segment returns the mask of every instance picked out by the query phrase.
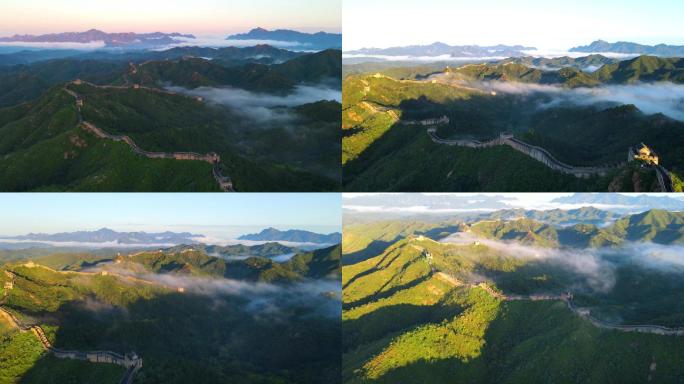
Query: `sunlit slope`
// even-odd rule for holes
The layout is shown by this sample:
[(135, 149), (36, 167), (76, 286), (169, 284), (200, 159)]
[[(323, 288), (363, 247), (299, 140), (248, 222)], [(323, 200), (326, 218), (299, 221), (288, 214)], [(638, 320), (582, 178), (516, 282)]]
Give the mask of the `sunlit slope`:
[[(553, 283), (534, 287), (535, 276), (544, 276), (544, 267), (533, 271), (519, 258), (504, 257), (500, 253), (478, 244), (446, 245), (422, 238), (408, 238), (394, 243), (378, 256), (343, 268), (344, 299), (343, 326), (344, 337), (343, 378), (344, 383), (434, 383), (457, 382), (490, 383), (537, 383), (558, 382), (611, 383), (647, 381), (665, 383), (676, 381), (683, 373), (682, 338), (604, 330), (577, 316), (561, 301), (502, 301), (484, 289), (469, 284), (469, 280), (483, 272), (496, 279), (515, 273), (535, 292), (551, 288)], [(502, 278), (502, 283), (510, 289), (517, 286)], [(556, 273), (546, 267), (546, 273)], [(564, 283), (554, 289), (563, 289)]]
[(401, 119), (401, 110), (400, 105), (402, 101), (424, 97), (432, 101), (442, 103), (448, 100), (455, 100), (467, 98), (470, 92), (464, 89), (458, 89), (445, 85), (411, 81), (401, 81), (380, 74), (348, 75), (343, 82), (343, 105), (342, 126), (344, 134), (343, 143), (343, 164), (356, 158), (376, 140), (384, 135), (386, 131)]
[(591, 224), (579, 224), (563, 227), (558, 227), (530, 219), (506, 220), (487, 220), (474, 223), (469, 228), (474, 234), (493, 239), (515, 241), (520, 244), (531, 245), (542, 247), (584, 247), (588, 246), (595, 247), (615, 246), (631, 242), (652, 242), (660, 244), (679, 244), (684, 242), (684, 213), (654, 209), (622, 218), (617, 220), (613, 223), (600, 228)]
[(416, 221), (412, 222), (380, 221), (382, 222), (362, 223), (358, 223), (346, 225), (342, 237), (342, 245), (344, 256), (343, 263), (348, 264), (357, 262), (371, 256), (375, 256), (385, 250), (389, 245), (402, 238), (412, 235), (423, 235), (434, 238), (440, 238), (460, 228), (459, 223), (436, 223)]
[(504, 63), (467, 65), (452, 69), (447, 72), (460, 75), (467, 79), (486, 80), (494, 80), (541, 84), (550, 84), (561, 85), (569, 88), (597, 86), (603, 84), (630, 84), (640, 82), (646, 82), (669, 81), (675, 83), (684, 83), (684, 61), (680, 58), (664, 58), (653, 56), (644, 55), (630, 59), (602, 65), (597, 71), (588, 73), (574, 67), (567, 67), (552, 71), (536, 68), (534, 63), (517, 63), (510, 60)]
[[(114, 277), (90, 274), (70, 273), (61, 273), (32, 264), (27, 266), (21, 265), (6, 265), (0, 269), (4, 281), (8, 281), (9, 273), (14, 275), (12, 289), (5, 287), (1, 289), (3, 309), (11, 311), (22, 323), (41, 325), (53, 345), (59, 348), (77, 348), (87, 337), (66, 342), (58, 336), (64, 308), (74, 302), (91, 300), (105, 306), (127, 306), (136, 300), (149, 299), (162, 292), (161, 288), (137, 283), (133, 281), (122, 281)], [(5, 335), (0, 342), (4, 345), (0, 350), (1, 359), (4, 369), (0, 370), (0, 382), (7, 383), (21, 382), (36, 383), (57, 378), (72, 378), (81, 382), (118, 382), (124, 372), (124, 368), (114, 365), (60, 360), (47, 356), (41, 344), (31, 332), (21, 332), (9, 325), (3, 316), (0, 320), (0, 328)], [(84, 347), (87, 351), (93, 348)]]
[[(625, 162), (627, 149), (643, 141), (659, 152), (661, 164), (671, 172), (676, 191), (681, 189), (681, 175), (684, 164), (680, 131), (682, 123), (662, 114), (644, 113), (632, 104), (614, 105), (596, 103), (588, 106), (573, 102), (574, 89), (618, 85), (632, 85), (665, 81), (681, 83), (682, 60), (643, 56), (629, 60), (605, 65), (598, 71), (590, 74), (573, 67), (547, 71), (511, 61), (491, 64), (471, 64), (437, 71), (408, 80), (390, 77), (383, 73), (352, 74), (345, 77), (343, 85), (343, 157), (345, 190), (354, 191), (606, 191), (628, 192), (661, 191), (654, 170), (622, 165), (602, 177), (580, 180), (545, 168), (543, 164), (511, 149), (498, 147), (474, 149), (435, 143), (428, 137), (425, 126), (404, 126), (408, 120), (447, 116), (451, 122), (435, 127), (437, 136), (444, 139), (467, 139), (488, 141), (507, 131), (526, 143), (544, 148), (560, 161), (573, 166), (606, 166)], [(567, 91), (567, 99), (555, 99), (563, 89)], [(504, 89), (489, 88), (493, 81)]]
[(227, 278), (257, 282), (287, 282), (303, 280), (307, 278), (316, 279), (339, 276), (340, 267), (340, 245), (307, 252), (299, 252), (286, 262), (277, 262), (267, 257), (252, 256), (245, 259), (239, 259), (231, 260), (227, 254), (224, 258), (208, 255), (204, 250), (191, 248), (162, 250), (158, 251), (138, 252), (131, 255), (122, 255), (115, 258), (114, 270), (123, 268), (138, 273), (152, 272), (173, 274), (185, 276)]
[[(287, 284), (278, 287), (241, 281), (211, 278), (212, 267), (195, 264), (212, 260), (199, 254), (185, 253), (188, 263), (180, 264), (182, 258), (155, 252), (141, 254), (126, 261), (110, 260), (105, 272), (87, 273), (54, 271), (35, 264), (10, 264), (0, 268), (1, 287), (13, 275), (13, 284), (1, 306), (16, 315), (24, 323), (41, 325), (55, 347), (73, 350), (109, 350), (121, 353), (135, 351), (144, 359), (144, 366), (135, 376), (136, 382), (187, 383), (200, 375), (206, 383), (243, 382), (284, 383), (328, 383), (339, 376), (339, 322), (326, 315), (328, 296), (290, 291)], [(78, 382), (117, 383), (121, 378), (123, 371), (106, 364), (90, 364), (58, 359), (42, 351), (42, 347), (17, 332), (0, 342), (8, 344), (8, 354), (20, 348), (26, 353), (5, 355), (0, 348), (1, 361), (12, 362), (11, 382), (41, 383), (51, 380), (62, 382), (76, 378)], [(335, 256), (333, 247), (328, 251), (305, 253), (294, 258), (302, 275), (316, 276), (320, 269), (316, 265)], [(188, 273), (186, 265), (195, 265), (199, 273)], [(167, 275), (153, 274), (151, 264)], [(271, 311), (263, 310), (262, 305), (274, 305)], [(274, 347), (265, 349), (253, 347), (266, 344)], [(5, 287), (0, 289), (0, 295), (4, 295)]]

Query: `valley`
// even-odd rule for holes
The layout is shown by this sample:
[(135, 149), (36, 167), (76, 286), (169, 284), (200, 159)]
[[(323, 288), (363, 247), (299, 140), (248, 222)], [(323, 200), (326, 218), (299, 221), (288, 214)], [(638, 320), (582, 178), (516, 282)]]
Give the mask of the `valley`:
[[(266, 46), (257, 47), (209, 49), (205, 58), (192, 56), (201, 51), (200, 47), (174, 48), (167, 51), (148, 51), (119, 55), (108, 53), (91, 53), (0, 68), (0, 74), (7, 89), (1, 86), (0, 129), (7, 138), (1, 143), (0, 188), (9, 191), (57, 190), (73, 191), (191, 191), (336, 190), (339, 186), (339, 163), (334, 154), (339, 145), (339, 131), (332, 128), (339, 119), (339, 69), (339, 51), (328, 50), (312, 53), (291, 52)], [(261, 57), (274, 56), (274, 61), (250, 59), (257, 51)], [(35, 162), (45, 165), (29, 173)], [(237, 97), (226, 96), (237, 92)]]
[[(187, 248), (176, 248), (98, 256), (85, 253), (69, 255), (46, 253), (33, 261), (12, 261), (1, 266), (3, 279), (0, 325), (4, 324), (1, 350), (9, 365), (3, 368), (2, 382), (43, 382), (48, 374), (52, 381), (79, 377), (82, 382), (184, 382), (200, 372), (208, 383), (235, 380), (242, 382), (328, 382), (338, 374), (337, 336), (335, 276), (339, 276), (339, 246), (298, 253), (282, 263), (270, 258), (253, 256), (242, 259), (226, 259), (208, 256), (200, 245)], [(257, 351), (249, 346), (268, 338), (274, 350)], [(4, 355), (22, 347), (22, 353), (16, 356)], [(226, 248), (214, 252), (233, 252)]]
[[(620, 105), (619, 101), (630, 96), (617, 96), (611, 102), (611, 93), (642, 92), (671, 86), (675, 93), (679, 83), (680, 59), (640, 56), (633, 59), (613, 62), (606, 60), (600, 69), (590, 72), (569, 66), (551, 69), (538, 69), (528, 60), (461, 65), (439, 69), (432, 65), (387, 67), (375, 73), (358, 73), (346, 68), (343, 90), (343, 161), (345, 189), (351, 191), (371, 190), (382, 191), (495, 191), (677, 191), (681, 189), (681, 154), (673, 143), (680, 139), (677, 106), (672, 111), (665, 100), (662, 108), (665, 113), (650, 114), (642, 112), (638, 105)], [(642, 144), (659, 155), (654, 163), (636, 161), (628, 152)], [(524, 160), (516, 152), (526, 155), (532, 161)], [(564, 64), (579, 62), (581, 58)]]
[[(345, 225), (343, 241), (343, 383), (380, 382), (432, 383), (462, 381), (483, 383), (583, 382), (672, 382), (682, 375), (681, 337), (684, 333), (684, 309), (676, 297), (683, 291), (680, 252), (682, 240), (682, 213), (654, 209), (629, 215), (595, 226), (595, 214), (587, 215), (560, 209), (548, 215), (526, 209), (510, 215), (501, 211), (478, 215), (460, 215), (446, 221), (423, 218), (386, 219), (380, 211), (359, 221), (352, 216)], [(558, 220), (575, 222), (567, 225), (552, 224)]]

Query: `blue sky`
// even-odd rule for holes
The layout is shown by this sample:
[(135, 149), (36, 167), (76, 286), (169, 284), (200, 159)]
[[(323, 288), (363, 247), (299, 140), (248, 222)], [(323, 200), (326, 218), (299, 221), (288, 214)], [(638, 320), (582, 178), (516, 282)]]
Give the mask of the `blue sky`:
[(297, 228), (321, 232), (339, 231), (341, 226), (341, 195), (336, 193), (228, 194), (141, 194), (116, 193), (112, 194), (72, 194), (68, 193), (46, 194), (0, 194), (0, 235), (15, 235), (33, 232), (53, 232), (97, 229), (105, 227), (121, 231), (160, 231), (164, 230), (179, 231), (187, 230), (201, 234), (222, 235), (237, 235), (271, 226), (281, 229)]
[(2, 0), (0, 7), (0, 35), (29, 33), (33, 34), (55, 32), (80, 31), (96, 28), (111, 32), (177, 32), (201, 34), (223, 34), (244, 31), (258, 26), (269, 29), (278, 28), (290, 28), (312, 32), (323, 30), (330, 32), (339, 32), (341, 28), (341, 0), (152, 0), (118, 0), (114, 1), (96, 0)]
[(459, 0), (344, 0), (343, 14), (344, 50), (357, 49), (363, 47), (382, 47), (417, 44), (427, 44), (438, 41), (456, 45), (476, 44), (480, 45), (507, 44), (518, 44), (531, 45), (541, 49), (567, 49), (573, 46), (587, 44), (596, 39), (603, 39), (608, 41), (627, 40), (646, 44), (667, 43), (684, 45), (684, 30), (681, 26), (684, 13), (684, 0), (561, 0), (489, 0), (485, 1)]

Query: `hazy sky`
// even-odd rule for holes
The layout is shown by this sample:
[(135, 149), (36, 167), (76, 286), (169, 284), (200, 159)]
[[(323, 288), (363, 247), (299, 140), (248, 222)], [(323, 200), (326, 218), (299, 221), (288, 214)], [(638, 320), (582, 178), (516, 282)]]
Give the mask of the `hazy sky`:
[[(453, 196), (453, 211), (493, 210), (493, 201), (498, 201), (510, 208), (517, 208), (547, 210), (554, 209), (574, 209), (586, 206), (593, 206), (600, 209), (628, 208), (624, 206), (608, 206), (600, 204), (571, 204), (551, 202), (557, 198), (573, 195), (573, 193), (422, 193), (426, 196)], [(370, 193), (343, 193), (343, 206), (348, 209), (368, 212), (383, 211), (375, 209), (369, 210), (365, 208), (366, 204), (360, 206), (358, 201), (354, 201), (355, 197), (374, 195)], [(386, 194), (385, 207), (392, 207), (392, 197), (396, 195), (402, 209), (393, 210), (394, 212), (405, 211), (403, 212), (421, 213), (431, 211), (433, 207), (415, 207), (405, 206), (404, 201), (400, 198), (402, 194), (390, 194)], [(676, 199), (684, 199), (681, 194), (643, 193), (622, 193), (628, 196), (637, 196), (646, 195), (660, 197), (665, 196)], [(479, 199), (486, 196), (491, 199)], [(641, 209), (645, 207), (635, 207), (635, 209)]]
[(73, 31), (82, 31), (92, 28), (100, 29), (109, 32), (176, 32), (202, 34), (221, 34), (245, 31), (254, 27), (261, 27), (269, 29), (280, 28), (290, 28), (309, 32), (326, 31), (339, 33), (341, 29), (341, 0), (131, 0), (58, 0), (2, 0), (0, 7), (0, 35), (22, 34), (27, 33), (34, 34)]
[(467, 45), (522, 44), (546, 50), (561, 50), (603, 39), (611, 42), (621, 40), (633, 41), (645, 44), (667, 43), (684, 45), (684, 30), (681, 26), (684, 13), (684, 1), (680, 0), (500, 0), (473, 1), (466, 0), (344, 0), (343, 14), (344, 50), (366, 47), (384, 47), (418, 44), (427, 44), (438, 41), (455, 45)]
[(0, 222), (0, 235), (15, 235), (33, 232), (54, 232), (80, 230), (93, 230), (105, 227), (121, 231), (164, 231), (189, 231), (201, 234), (216, 234), (228, 231), (242, 234), (248, 226), (250, 230), (260, 229), (271, 226), (281, 229), (297, 228), (326, 233), (339, 230), (341, 219), (341, 195), (332, 193), (276, 194), (259, 193), (231, 194), (170, 193), (166, 194), (128, 194), (124, 193), (104, 194), (80, 194), (59, 193), (55, 194), (1, 194), (0, 199), (0, 211), (2, 215)]

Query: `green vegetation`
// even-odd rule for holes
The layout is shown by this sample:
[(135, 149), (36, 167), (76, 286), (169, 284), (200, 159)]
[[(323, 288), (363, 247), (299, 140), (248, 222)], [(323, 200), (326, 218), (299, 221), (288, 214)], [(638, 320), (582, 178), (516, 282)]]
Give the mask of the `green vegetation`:
[[(64, 254), (44, 257), (55, 265), (89, 268), (99, 261), (111, 266), (108, 273), (59, 272), (34, 264), (6, 264), (0, 268), (0, 286), (14, 274), (13, 289), (0, 290), (0, 294), (8, 294), (1, 304), (27, 324), (40, 324), (56, 348), (78, 350), (109, 350), (121, 353), (135, 351), (144, 359), (144, 367), (136, 374), (135, 383), (181, 383), (195, 380), (200, 376), (205, 383), (328, 383), (339, 379), (339, 314), (332, 317), (328, 310), (337, 301), (333, 291), (321, 294), (289, 288), (288, 284), (266, 290), (263, 284), (250, 285), (249, 281), (283, 281), (333, 277), (339, 273), (340, 246), (298, 254), (278, 268), (267, 258), (249, 258), (241, 266), (186, 248), (179, 253), (170, 251), (142, 253), (136, 256), (107, 259), (97, 255), (88, 255)], [(0, 383), (39, 383), (50, 382), (98, 383), (119, 382), (124, 368), (112, 365), (57, 359), (44, 351), (33, 334), (6, 329), (4, 318), (0, 320)], [(161, 284), (117, 274), (123, 267), (132, 273), (147, 270), (167, 273), (169, 278)], [(232, 266), (239, 272), (250, 271), (241, 282), (221, 279), (224, 271), (234, 272)], [(185, 292), (178, 291), (173, 282), (187, 288)], [(193, 291), (195, 283), (204, 287)], [(263, 249), (274, 250), (271, 243)], [(148, 272), (144, 277), (154, 280)]]
[(338, 245), (309, 252), (301, 252), (294, 256), (286, 262), (280, 263), (265, 257), (254, 256), (243, 259), (232, 259), (220, 250), (214, 250), (227, 259), (207, 255), (204, 250), (189, 247), (182, 250), (174, 249), (138, 253), (131, 256), (119, 256), (115, 258), (118, 266), (124, 268), (142, 266), (149, 271), (157, 273), (169, 273), (193, 276), (220, 277), (250, 281), (273, 282), (286, 282), (300, 280), (307, 278), (318, 279), (328, 277), (333, 277), (339, 274), (341, 247)]
[(39, 98), (44, 92), (57, 85), (78, 78), (98, 84), (107, 84), (114, 81), (122, 75), (128, 67), (127, 63), (115, 61), (103, 61), (59, 59), (28, 65), (16, 66), (0, 71), (0, 108), (16, 105)]
[(153, 61), (140, 66), (136, 74), (129, 75), (131, 81), (142, 85), (157, 86), (169, 82), (175, 85), (191, 88), (196, 88), (202, 86), (231, 86), (253, 91), (264, 92), (286, 93), (293, 90), (296, 85), (304, 83), (318, 83), (322, 81), (335, 81), (338, 85), (341, 72), (341, 50), (327, 50), (316, 53), (299, 56), (281, 64), (268, 65), (252, 63), (241, 66), (225, 66), (218, 62), (197, 58), (188, 58), (176, 61)]
[[(500, 249), (477, 243), (447, 244), (413, 236), (415, 222), (383, 222), (352, 225), (352, 233), (372, 232), (382, 237), (384, 227), (403, 234), (375, 256), (343, 267), (343, 383), (433, 383), (456, 382), (494, 383), (538, 383), (557, 382), (612, 383), (649, 381), (659, 383), (675, 382), (684, 375), (681, 338), (601, 329), (576, 315), (562, 301), (502, 301), (483, 289), (469, 284), (487, 278), (492, 289), (509, 294), (530, 294), (574, 290), (576, 306), (588, 308), (594, 317), (625, 324), (658, 324), (675, 328), (684, 324), (684, 308), (678, 298), (684, 291), (680, 270), (651, 269), (630, 261), (630, 251), (610, 254), (616, 284), (609, 290), (581, 290), (581, 273), (548, 260), (507, 255)], [(539, 249), (560, 246), (569, 231), (584, 236), (621, 236), (617, 239), (651, 240), (658, 237), (654, 232), (677, 232), (682, 220), (681, 213), (653, 211), (621, 219), (604, 230), (584, 223), (562, 230), (528, 219), (477, 223), (470, 226), (473, 233), (535, 246)], [(345, 239), (358, 251), (371, 242), (355, 235)], [(405, 231), (397, 230), (404, 224)]]
[[(590, 57), (583, 58), (587, 65), (606, 64), (593, 73), (586, 73), (575, 67), (565, 67), (555, 71), (550, 71), (534, 68), (532, 66), (553, 64), (551, 66), (561, 66), (563, 58), (546, 61), (541, 60), (536, 63), (528, 58), (503, 60), (503, 62), (492, 64), (468, 65), (453, 69), (449, 69), (449, 73), (459, 74), (471, 79), (512, 81), (528, 83), (549, 84), (559, 84), (572, 88), (577, 87), (596, 86), (602, 84), (627, 84), (641, 82), (669, 81), (675, 83), (684, 83), (684, 76), (682, 70), (684, 66), (684, 60), (680, 58), (665, 58), (644, 55), (628, 60), (611, 62), (601, 59), (595, 55), (594, 58)], [(566, 65), (574, 64), (575, 60), (565, 62)]]
[(588, 191), (607, 190), (613, 176), (582, 179), (554, 171), (537, 161), (509, 147), (503, 146), (484, 149), (476, 149), (446, 146), (433, 143), (423, 128), (411, 126), (396, 125), (377, 140), (356, 160), (347, 162), (344, 167), (343, 182), (346, 191), (463, 191), (495, 191), (502, 192), (525, 191)]
[[(349, 74), (343, 81), (343, 186), (348, 191), (586, 191), (640, 192), (660, 190), (654, 170), (633, 165), (624, 166), (605, 176), (584, 180), (549, 170), (542, 164), (508, 148), (473, 149), (440, 145), (429, 140), (425, 127), (404, 125), (400, 121), (447, 116), (450, 123), (438, 126), (437, 135), (442, 138), (460, 138), (484, 141), (493, 139), (503, 132), (509, 132), (527, 143), (544, 148), (560, 161), (575, 166), (614, 165), (625, 162), (628, 147), (644, 142), (659, 153), (661, 164), (674, 174), (676, 188), (680, 188), (678, 175), (684, 167), (684, 138), (677, 133), (684, 129), (684, 124), (661, 114), (646, 115), (633, 105), (598, 104), (587, 106), (556, 99), (554, 93), (490, 93), (471, 88), (473, 82), (494, 80), (515, 83), (561, 85), (569, 88), (660, 81), (681, 82), (681, 60), (643, 56), (630, 60), (606, 64), (597, 72), (587, 73), (573, 67), (550, 71), (527, 67), (527, 60), (510, 60), (493, 64), (469, 64), (439, 72), (409, 68), (395, 71), (397, 78), (416, 78), (424, 81), (400, 80), (378, 74)], [(437, 75), (426, 82), (427, 74)]]
[[(4, 137), (0, 150), (4, 159), (0, 164), (0, 185), (3, 190), (20, 191), (37, 190), (116, 191), (218, 191), (218, 186), (213, 177), (211, 164), (195, 161), (177, 161), (169, 159), (148, 159), (132, 152), (126, 144), (99, 139), (77, 127), (78, 121), (72, 97), (60, 88), (55, 88), (34, 103), (0, 110), (0, 130)], [(85, 117), (113, 133), (128, 134), (145, 150), (220, 152), (225, 173), (229, 174), (239, 190), (328, 190), (338, 188), (335, 179), (287, 166), (282, 161), (293, 163), (310, 160), (314, 165), (306, 167), (315, 171), (329, 163), (339, 164), (336, 157), (323, 153), (325, 146), (316, 145), (308, 154), (290, 151), (299, 144), (287, 134), (270, 136), (252, 149), (257, 149), (273, 140), (289, 143), (288, 147), (272, 146), (261, 159), (251, 160), (236, 154), (231, 144), (235, 138), (227, 124), (228, 117), (219, 110), (204, 106), (189, 98), (158, 94), (147, 91), (106, 91), (82, 86), (88, 104), (84, 111)], [(311, 120), (307, 120), (312, 130), (303, 142), (330, 136), (328, 132), (340, 132), (329, 129), (314, 135), (315, 127), (329, 127), (332, 123), (320, 125)], [(246, 139), (258, 144), (260, 137), (252, 130), (252, 139)], [(279, 155), (283, 155), (278, 164), (273, 163)], [(272, 148), (283, 148), (279, 152)]]
[[(127, 62), (62, 59), (3, 69), (0, 73), (0, 131), (4, 138), (0, 146), (0, 190), (13, 191), (218, 191), (219, 187), (213, 177), (211, 164), (194, 161), (178, 161), (167, 159), (149, 159), (133, 153), (127, 144), (95, 139), (77, 127), (78, 120), (73, 97), (62, 90), (66, 81), (78, 78), (100, 85), (129, 85), (131, 81), (158, 86), (170, 82), (180, 86), (227, 85), (250, 90), (288, 95), (297, 85), (325, 83), (338, 88), (341, 68), (340, 51), (330, 50), (312, 54), (292, 55), (291, 59), (281, 64), (268, 65), (255, 63), (227, 66), (222, 60), (184, 59), (176, 61), (149, 61), (131, 75)], [(237, 191), (331, 191), (340, 188), (339, 150), (340, 146), (339, 116), (340, 104), (334, 101), (320, 101), (294, 107), (282, 107), (276, 112), (287, 119), (262, 122), (223, 106), (198, 101), (193, 98), (142, 89), (110, 89), (71, 85), (85, 101), (83, 113), (85, 119), (112, 134), (129, 135), (143, 150), (173, 152), (194, 151), (202, 153), (215, 152), (220, 153), (222, 173), (229, 176)]]

